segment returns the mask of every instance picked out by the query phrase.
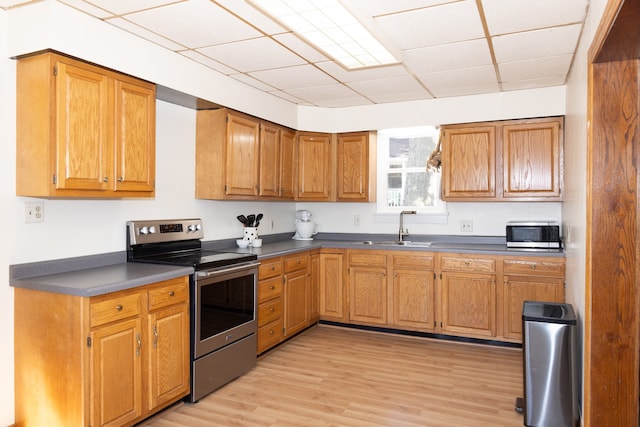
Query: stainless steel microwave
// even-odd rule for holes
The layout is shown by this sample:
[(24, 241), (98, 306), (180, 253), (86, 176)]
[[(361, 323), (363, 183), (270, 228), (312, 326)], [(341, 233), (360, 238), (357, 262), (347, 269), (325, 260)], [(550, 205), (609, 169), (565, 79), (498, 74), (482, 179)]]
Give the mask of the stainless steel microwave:
[(506, 243), (508, 248), (557, 249), (561, 248), (560, 228), (559, 223), (553, 221), (509, 221), (506, 227)]

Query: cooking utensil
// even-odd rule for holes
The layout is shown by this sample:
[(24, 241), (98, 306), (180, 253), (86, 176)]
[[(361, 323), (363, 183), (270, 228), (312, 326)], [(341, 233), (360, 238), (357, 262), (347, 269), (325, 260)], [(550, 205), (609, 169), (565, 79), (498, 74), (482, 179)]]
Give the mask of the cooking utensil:
[(249, 227), (253, 227), (254, 225), (253, 226), (256, 216), (255, 214), (251, 214), (247, 216), (247, 221), (246, 226)]
[(240, 215), (236, 217), (243, 225), (246, 225), (247, 221), (247, 219), (244, 215)]
[(263, 217), (263, 215), (264, 214), (260, 213), (256, 216), (255, 225), (255, 227), (258, 227), (260, 222)]

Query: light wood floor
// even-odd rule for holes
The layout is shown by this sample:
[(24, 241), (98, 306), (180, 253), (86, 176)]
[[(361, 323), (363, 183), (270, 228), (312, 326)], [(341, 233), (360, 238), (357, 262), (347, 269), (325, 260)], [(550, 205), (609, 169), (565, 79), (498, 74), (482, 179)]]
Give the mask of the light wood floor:
[(522, 358), (520, 349), (499, 347), (399, 336), (325, 326), (316, 326), (259, 359), (257, 368), (192, 405), (181, 403), (140, 424), (145, 427), (248, 426), (395, 426), (461, 427), (466, 426), (523, 426), (523, 416), (514, 411), (515, 398), (522, 395)]

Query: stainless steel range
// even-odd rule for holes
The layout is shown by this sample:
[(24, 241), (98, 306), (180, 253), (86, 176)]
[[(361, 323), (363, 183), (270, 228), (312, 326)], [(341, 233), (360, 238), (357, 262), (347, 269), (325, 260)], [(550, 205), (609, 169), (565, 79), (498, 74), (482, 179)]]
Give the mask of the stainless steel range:
[(189, 401), (194, 402), (256, 366), (257, 298), (257, 274), (259, 262), (256, 255), (202, 249), (201, 240), (204, 236), (202, 221), (198, 219), (127, 221), (127, 261), (187, 266), (192, 266), (196, 272), (190, 277), (191, 369), (191, 391)]

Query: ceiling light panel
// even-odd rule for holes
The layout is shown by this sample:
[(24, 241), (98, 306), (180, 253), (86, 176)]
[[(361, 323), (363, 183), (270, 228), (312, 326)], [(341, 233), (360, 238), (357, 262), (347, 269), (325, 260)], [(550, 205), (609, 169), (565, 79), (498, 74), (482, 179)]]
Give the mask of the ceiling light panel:
[(336, 0), (249, 0), (255, 6), (287, 27), (321, 51), (334, 59), (348, 69), (354, 69), (394, 64), (399, 63), (398, 59), (379, 41), (344, 7)]

